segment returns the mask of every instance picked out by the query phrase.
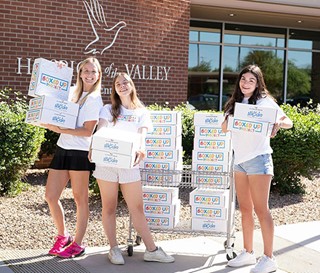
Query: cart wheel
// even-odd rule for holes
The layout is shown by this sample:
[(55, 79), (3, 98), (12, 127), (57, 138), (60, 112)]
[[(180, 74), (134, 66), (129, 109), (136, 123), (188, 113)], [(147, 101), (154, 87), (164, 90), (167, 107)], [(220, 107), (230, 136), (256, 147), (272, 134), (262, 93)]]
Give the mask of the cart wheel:
[(228, 261), (233, 259), (238, 255), (234, 252), (232, 252), (232, 257), (229, 256), (229, 254), (226, 254), (226, 258)]
[(133, 254), (133, 246), (131, 245), (129, 245), (127, 249), (128, 255), (128, 256), (132, 256)]
[[(227, 241), (228, 240), (224, 241), (224, 247), (225, 249), (229, 246), (227, 246)], [(232, 243), (231, 247), (233, 248), (234, 247), (234, 243)]]
[(135, 241), (137, 245), (140, 245), (142, 240), (141, 236), (137, 235), (136, 237), (136, 241)]

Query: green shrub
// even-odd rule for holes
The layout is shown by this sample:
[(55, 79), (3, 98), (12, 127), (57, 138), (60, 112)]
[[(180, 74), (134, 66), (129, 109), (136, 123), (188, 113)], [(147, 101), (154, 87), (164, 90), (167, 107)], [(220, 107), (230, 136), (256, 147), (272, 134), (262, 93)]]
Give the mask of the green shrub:
[(301, 176), (311, 179), (314, 172), (319, 170), (320, 164), (320, 121), (319, 108), (314, 109), (294, 107), (287, 105), (283, 105), (282, 107), (286, 114), (292, 119), (294, 126), (288, 130), (280, 130), (275, 138), (271, 139), (271, 145), (274, 151), (273, 157), (275, 172), (274, 182), (272, 187), (280, 192), (280, 194), (295, 193), (304, 193), (304, 188), (300, 180)]
[[(0, 152), (1, 156), (0, 163), (0, 195), (13, 195), (17, 193), (21, 187), (21, 179), (24, 175), (26, 171), (34, 162), (37, 158), (41, 143), (44, 139), (44, 130), (45, 129), (24, 123), (27, 107), (28, 107), (25, 98), (18, 93), (14, 92), (10, 89), (4, 88), (6, 89), (0, 90)], [(9, 95), (15, 95), (14, 99), (10, 98)]]

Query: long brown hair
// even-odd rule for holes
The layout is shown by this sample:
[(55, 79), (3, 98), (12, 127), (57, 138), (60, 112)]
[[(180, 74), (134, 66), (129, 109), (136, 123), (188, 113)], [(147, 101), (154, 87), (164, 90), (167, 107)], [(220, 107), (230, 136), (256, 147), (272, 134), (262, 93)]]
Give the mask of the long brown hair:
[(101, 94), (102, 71), (99, 61), (95, 58), (93, 57), (89, 57), (81, 62), (78, 67), (77, 76), (76, 86), (74, 90), (72, 101), (76, 103), (80, 103), (82, 104), (85, 102), (86, 98), (80, 102), (80, 99), (83, 93), (83, 82), (81, 77), (80, 76), (83, 68), (87, 63), (91, 63), (94, 64), (97, 69), (99, 73), (99, 77), (95, 84), (93, 86), (91, 90), (87, 90), (91, 93), (97, 93)]
[(112, 85), (111, 101), (112, 105), (111, 113), (113, 118), (112, 122), (116, 123), (118, 117), (119, 117), (121, 110), (120, 108), (121, 104), (121, 100), (119, 96), (116, 91), (115, 84), (116, 84), (116, 80), (121, 76), (125, 78), (129, 83), (132, 87), (132, 91), (130, 95), (131, 101), (131, 105), (132, 109), (141, 108), (145, 107), (143, 103), (139, 100), (135, 86), (133, 81), (130, 76), (126, 73), (122, 72), (120, 72), (114, 77)]
[(249, 99), (249, 104), (256, 104), (257, 100), (268, 96), (274, 99), (270, 94), (266, 87), (262, 71), (261, 70), (257, 65), (248, 65), (242, 69), (237, 79), (234, 91), (231, 97), (227, 102), (224, 109), (224, 112), (228, 114), (234, 114), (234, 109), (236, 101), (237, 102), (242, 102), (244, 97), (244, 94), (242, 93), (239, 85), (242, 75), (249, 72), (253, 74), (255, 77), (257, 81), (257, 86)]

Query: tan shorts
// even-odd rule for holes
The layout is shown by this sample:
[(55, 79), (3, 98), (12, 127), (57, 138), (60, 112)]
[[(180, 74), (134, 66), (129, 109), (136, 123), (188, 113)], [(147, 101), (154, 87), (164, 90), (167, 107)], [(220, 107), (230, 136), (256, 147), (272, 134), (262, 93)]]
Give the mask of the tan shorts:
[(114, 182), (122, 184), (135, 182), (140, 181), (141, 181), (141, 176), (139, 168), (126, 169), (120, 168), (101, 166), (97, 166), (97, 164), (94, 173), (93, 171), (93, 176), (97, 179), (106, 181), (110, 182)]

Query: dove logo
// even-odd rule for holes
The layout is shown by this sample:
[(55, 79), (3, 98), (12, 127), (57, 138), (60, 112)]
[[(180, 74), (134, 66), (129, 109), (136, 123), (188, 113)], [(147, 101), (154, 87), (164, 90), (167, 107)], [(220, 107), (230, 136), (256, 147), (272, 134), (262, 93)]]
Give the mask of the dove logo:
[(102, 55), (106, 50), (112, 47), (116, 40), (121, 29), (127, 26), (124, 21), (120, 21), (113, 26), (114, 27), (109, 28), (106, 21), (104, 9), (100, 4), (98, 0), (91, 0), (89, 1), (83, 1), (84, 6), (86, 10), (89, 21), (95, 37), (85, 48), (85, 54), (98, 54)]

